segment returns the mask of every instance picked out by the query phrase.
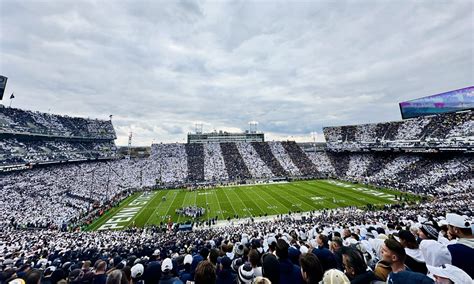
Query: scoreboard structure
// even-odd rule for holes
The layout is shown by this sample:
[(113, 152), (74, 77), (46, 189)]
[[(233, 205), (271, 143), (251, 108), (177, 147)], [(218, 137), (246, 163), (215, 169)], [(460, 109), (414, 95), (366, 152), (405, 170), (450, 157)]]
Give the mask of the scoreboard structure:
[(474, 109), (474, 86), (468, 87), (443, 93), (412, 100), (399, 103), (402, 118), (404, 119), (413, 118), (421, 116), (432, 115), (451, 112), (455, 112), (465, 110)]
[(214, 143), (233, 142), (264, 142), (264, 133), (259, 133), (252, 131), (247, 131), (243, 133), (231, 133), (223, 131), (207, 133), (189, 133), (187, 136), (187, 143), (191, 144), (194, 143), (209, 143), (216, 142)]

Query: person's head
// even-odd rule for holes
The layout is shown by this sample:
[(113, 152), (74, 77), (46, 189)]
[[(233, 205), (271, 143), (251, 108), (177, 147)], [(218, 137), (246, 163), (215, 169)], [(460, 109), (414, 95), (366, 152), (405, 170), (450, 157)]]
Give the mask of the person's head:
[(252, 283), (255, 276), (255, 272), (251, 264), (250, 263), (246, 263), (242, 265), (241, 265), (238, 270), (238, 275), (237, 280), (238, 278), (238, 283), (245, 284), (247, 284)]
[(107, 277), (106, 284), (121, 284), (122, 279), (123, 275), (122, 271), (118, 269), (115, 269), (109, 273)]
[(272, 284), (272, 282), (267, 278), (261, 276), (257, 276), (259, 277), (256, 277), (252, 283), (253, 284)]
[(278, 258), (283, 259), (287, 259), (288, 257), (288, 250), (289, 246), (287, 242), (282, 239), (278, 239), (276, 249), (276, 254)]
[(466, 272), (459, 268), (450, 264), (446, 264), (438, 267), (434, 267), (429, 265), (427, 266), (431, 276), (435, 277), (435, 283), (449, 284), (456, 283), (472, 283), (472, 279)]
[(328, 242), (329, 240), (327, 236), (323, 234), (319, 234), (316, 240), (318, 245), (319, 246), (328, 247)]
[(99, 273), (105, 273), (107, 265), (105, 261), (99, 261), (97, 264), (96, 268), (96, 272)]
[(269, 250), (270, 251), (272, 252), (276, 250), (277, 242), (277, 241), (275, 237), (270, 237), (267, 239)]
[(258, 250), (252, 249), (249, 251), (248, 258), (249, 262), (250, 262), (253, 268), (257, 267), (257, 266), (259, 262), (259, 255), (257, 251)]
[(171, 259), (170, 258), (165, 258), (161, 264), (161, 270), (163, 274), (167, 274), (171, 273), (171, 272), (173, 268), (173, 264)]
[(393, 239), (386, 239), (383, 244), (381, 248), (381, 252), (382, 260), (386, 263), (390, 265), (404, 263), (406, 257), (406, 253), (405, 250), (401, 244), (397, 241)]
[(419, 246), (414, 235), (409, 231), (407, 230), (400, 230), (398, 233), (401, 245), (405, 248), (414, 249), (418, 249)]
[(438, 238), (438, 233), (439, 233), (436, 227), (430, 222), (426, 222), (422, 224), (418, 232), (418, 235), (420, 239), (428, 239), (437, 240)]
[(343, 237), (346, 238), (351, 236), (351, 231), (350, 230), (346, 228), (347, 229), (344, 229), (343, 233)]
[(336, 269), (330, 269), (324, 273), (323, 279), (323, 283), (340, 284), (350, 284), (350, 282), (346, 275), (341, 271)]
[(202, 259), (207, 259), (207, 258), (209, 254), (209, 249), (205, 247), (203, 248), (199, 251), (199, 254), (204, 258)]
[(91, 261), (88, 260), (84, 262), (82, 266), (82, 269), (85, 270), (89, 270), (91, 266)]
[(333, 237), (331, 244), (331, 249), (335, 251), (340, 249), (343, 245), (343, 241), (341, 237)]
[(214, 284), (216, 281), (216, 271), (214, 265), (210, 262), (206, 260), (204, 260), (199, 263), (196, 268), (194, 278), (195, 284)]
[(271, 253), (267, 253), (262, 256), (262, 272), (263, 276), (267, 278), (273, 283), (279, 283), (279, 279), (280, 275), (279, 266), (280, 265), (276, 257)]
[(30, 269), (26, 274), (24, 278), (25, 282), (25, 284), (39, 284), (42, 276), (42, 272), (40, 270), (34, 269)]
[(220, 265), (220, 269), (223, 270), (227, 269), (231, 269), (232, 261), (229, 257), (225, 256), (221, 258)]
[(208, 256), (208, 260), (214, 265), (216, 265), (218, 256), (219, 256), (219, 250), (214, 248), (215, 249), (211, 249)]
[(84, 274), (84, 272), (80, 269), (78, 268), (71, 271), (68, 276), (68, 283), (78, 283), (82, 282)]
[(323, 269), (321, 264), (319, 260), (314, 254), (310, 253), (303, 254), (300, 258), (299, 263), (300, 261), (301, 272), (303, 279), (306, 283), (318, 283), (322, 280), (323, 276)]
[(189, 269), (191, 266), (193, 258), (192, 255), (188, 254), (186, 255), (185, 256), (183, 260), (183, 264), (186, 269)]
[(358, 250), (354, 248), (350, 247), (343, 247), (341, 250), (343, 258), (343, 265), (345, 270), (345, 274), (351, 279), (358, 275), (362, 274), (367, 270), (367, 266), (365, 262), (364, 258), (361, 252)]
[(472, 225), (470, 221), (467, 216), (463, 216), (456, 214), (452, 213), (448, 213), (446, 216), (446, 220), (448, 224), (448, 232), (451, 236), (459, 238), (472, 238), (473, 234), (471, 226)]

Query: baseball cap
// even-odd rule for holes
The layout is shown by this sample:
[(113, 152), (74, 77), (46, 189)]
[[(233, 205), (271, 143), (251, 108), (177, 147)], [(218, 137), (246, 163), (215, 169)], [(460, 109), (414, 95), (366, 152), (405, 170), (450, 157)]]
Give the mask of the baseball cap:
[(153, 253), (152, 256), (159, 256), (160, 254), (160, 249), (156, 249)]
[(438, 267), (427, 265), (427, 267), (431, 275), (449, 279), (450, 280), (455, 283), (472, 283), (472, 279), (471, 278), (466, 272), (459, 268), (450, 264), (445, 264), (443, 265)]
[(471, 223), (467, 216), (463, 215), (463, 216), (453, 213), (448, 213), (446, 216), (446, 221), (449, 225), (460, 228), (471, 228)]
[(165, 272), (173, 269), (173, 265), (171, 260), (170, 258), (166, 258), (162, 263), (161, 268), (163, 272)]
[(144, 271), (144, 266), (140, 263), (136, 263), (131, 269), (131, 277), (134, 278), (138, 278), (142, 276)]
[(324, 273), (323, 279), (323, 283), (328, 284), (349, 284), (350, 282), (346, 275), (341, 271), (336, 269), (330, 269)]
[(193, 260), (192, 256), (189, 254), (188, 254), (184, 257), (183, 264), (192, 264), (192, 260)]

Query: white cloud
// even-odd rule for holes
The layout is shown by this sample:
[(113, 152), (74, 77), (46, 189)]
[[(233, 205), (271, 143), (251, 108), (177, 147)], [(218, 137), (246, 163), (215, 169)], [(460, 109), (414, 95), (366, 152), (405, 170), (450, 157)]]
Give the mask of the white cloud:
[(130, 130), (134, 133), (134, 145), (146, 145), (155, 142), (184, 142), (187, 132), (194, 130), (194, 121), (203, 121), (206, 130), (245, 130), (249, 121), (256, 120), (269, 139), (311, 140), (310, 132), (321, 132), (322, 126), (385, 121), (400, 119), (397, 102), (468, 86), (474, 79), (474, 5), (472, 1), (332, 1), (295, 2), (269, 1), (56, 1), (22, 1), (4, 0), (0, 5), (0, 73), (9, 77), (7, 93), (15, 91), (14, 106), (41, 111), (106, 119), (112, 113), (120, 145), (126, 144)]

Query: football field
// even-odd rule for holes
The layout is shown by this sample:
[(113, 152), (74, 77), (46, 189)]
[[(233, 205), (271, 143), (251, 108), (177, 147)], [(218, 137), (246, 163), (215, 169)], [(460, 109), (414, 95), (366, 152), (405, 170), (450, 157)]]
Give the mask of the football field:
[(199, 220), (205, 220), (216, 217), (220, 220), (237, 217), (258, 217), (266, 214), (270, 215), (285, 214), (298, 211), (303, 212), (315, 210), (352, 206), (378, 205), (395, 203), (395, 191), (375, 189), (367, 186), (331, 180), (310, 180), (293, 182), (213, 188), (191, 191), (183, 189), (169, 190), (159, 190), (148, 192), (138, 192), (124, 200), (116, 207), (107, 212), (88, 227), (88, 230), (122, 229), (131, 226), (159, 225), (161, 221), (164, 225), (170, 220), (176, 223), (182, 223), (193, 218), (177, 214), (175, 209), (191, 206), (197, 206), (205, 209), (204, 215)]

